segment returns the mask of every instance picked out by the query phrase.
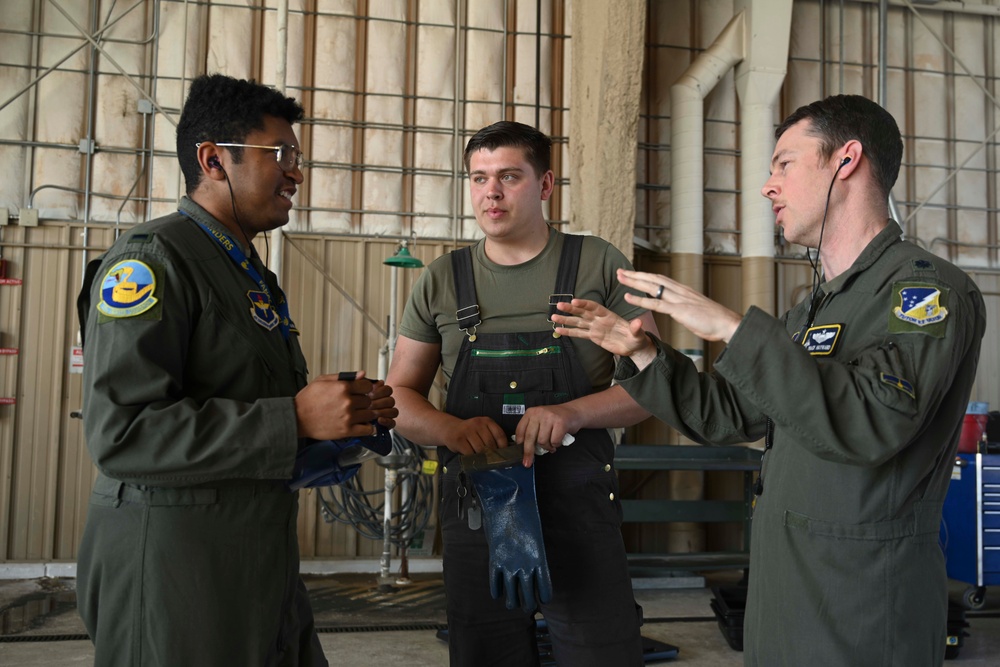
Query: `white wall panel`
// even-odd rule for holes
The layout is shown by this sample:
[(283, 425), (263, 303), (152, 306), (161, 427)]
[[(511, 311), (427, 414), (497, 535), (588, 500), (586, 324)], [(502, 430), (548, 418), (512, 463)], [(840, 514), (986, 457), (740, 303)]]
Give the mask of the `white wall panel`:
[(195, 76), (205, 63), (209, 30), (209, 7), (203, 4), (166, 2), (160, 4), (159, 23), (159, 37), (153, 45), (156, 61), (157, 72), (160, 78), (157, 84), (157, 91), (169, 105), (179, 109), (177, 96), (182, 92), (179, 85), (171, 81)]
[(309, 9), (307, 0), (287, 0), (288, 12), (285, 18), (286, 25), (285, 30), (286, 47), (284, 56), (286, 73), (284, 82), (278, 82), (278, 67), (280, 60), (278, 31), (279, 27), (278, 0), (266, 0), (265, 4), (267, 9), (263, 14), (263, 23), (259, 29), (262, 40), (260, 81), (275, 86), (285, 85), (287, 93), (291, 94), (291, 89), (301, 87), (303, 83), (306, 59), (311, 56), (307, 39), (307, 17), (303, 12)]
[(256, 30), (256, 23), (261, 19), (257, 11), (248, 11), (243, 7), (253, 7), (255, 3), (250, 0), (237, 0), (226, 5), (211, 5), (208, 14), (208, 21), (206, 33), (207, 51), (206, 72), (222, 72), (238, 78), (258, 78), (254, 65), (256, 60), (254, 50), (259, 43), (260, 35)]
[[(551, 133), (551, 119), (547, 113), (538, 113), (535, 104), (546, 106), (551, 105), (551, 60), (548, 56), (552, 49), (551, 38), (545, 36), (551, 32), (551, 5), (547, 3), (517, 3), (517, 11), (514, 23), (517, 35), (513, 39), (515, 84), (512, 101), (516, 105), (513, 120), (535, 126), (547, 134)], [(535, 91), (542, 91), (540, 96)]]
[(176, 203), (185, 191), (183, 179), (174, 154), (176, 143), (176, 125), (179, 121), (180, 112), (190, 79), (197, 75), (207, 56), (207, 35), (209, 24), (209, 9), (202, 5), (178, 3), (162, 3), (159, 20), (160, 38), (151, 46), (159, 75), (150, 91), (157, 103), (167, 114), (154, 113), (150, 120), (152, 144), (156, 149), (168, 154), (154, 154), (149, 161), (150, 176), (148, 193), (153, 199), (147, 206), (147, 217), (158, 217), (176, 209)]
[(503, 118), (503, 111), (497, 103), (506, 95), (503, 73), (506, 67), (504, 46), (505, 38), (502, 32), (505, 26), (504, 3), (499, 0), (480, 0), (467, 5), (468, 16), (467, 23), (470, 29), (466, 34), (466, 52), (464, 88), (467, 102), (463, 120), (465, 127), (477, 129)]
[(452, 175), (456, 166), (455, 161), (463, 143), (462, 139), (455, 131), (455, 52), (454, 3), (436, 3), (421, 3), (421, 21), (445, 23), (445, 26), (421, 26), (417, 28), (416, 92), (419, 98), (415, 103), (415, 122), (418, 128), (429, 128), (426, 132), (418, 131), (414, 138), (414, 162), (419, 168), (439, 172), (438, 174), (415, 174), (413, 210), (443, 217), (418, 216), (413, 219), (413, 232), (419, 236), (446, 237), (451, 234), (456, 184)]
[[(399, 211), (404, 209), (401, 172), (403, 166), (404, 138), (401, 128), (384, 129), (380, 126), (399, 124), (404, 118), (404, 102), (402, 95), (409, 92), (406, 71), (408, 59), (406, 29), (402, 22), (405, 18), (406, 3), (393, 0), (370, 0), (369, 8), (373, 15), (392, 20), (368, 22), (366, 91), (370, 96), (365, 107), (365, 121), (369, 128), (364, 133), (364, 161), (377, 168), (364, 173), (363, 204), (366, 209), (376, 211)], [(366, 213), (363, 219), (362, 233), (398, 235), (404, 230), (400, 216)]]
[[(33, 92), (15, 97), (16, 92), (25, 88), (35, 75), (30, 68), (34, 55), (32, 47), (33, 9), (32, 3), (25, 1), (10, 3), (0, 14), (0, 25), (6, 32), (0, 42), (0, 86), (0, 105), (5, 105), (0, 111), (0, 142), (22, 142), (30, 137), (32, 120), (29, 116), (34, 98)], [(0, 206), (15, 212), (27, 203), (26, 159), (28, 152), (26, 148), (15, 144), (11, 145), (0, 144)]]
[(43, 143), (61, 144), (64, 148), (38, 148), (35, 152), (32, 175), (32, 188), (39, 189), (33, 204), (42, 218), (73, 219), (81, 213), (81, 199), (76, 192), (45, 187), (54, 186), (76, 190), (82, 186), (81, 156), (75, 149), (86, 134), (87, 84), (86, 74), (90, 53), (89, 47), (79, 48), (82, 39), (70, 20), (87, 28), (91, 23), (88, 3), (63, 3), (58, 5), (47, 3), (38, 5), (41, 13), (40, 30), (44, 34), (39, 41), (40, 66), (47, 68), (61, 61), (60, 69), (45, 76), (36, 87), (36, 140)]
[(928, 13), (922, 13), (923, 22), (911, 18), (912, 32), (912, 65), (918, 69), (942, 72), (946, 66), (946, 52), (943, 46), (935, 35), (942, 36), (945, 25), (945, 18), (942, 14)]
[(117, 21), (103, 33), (110, 40), (102, 42), (102, 50), (97, 56), (93, 129), (96, 152), (89, 156), (82, 156), (81, 160), (90, 160), (92, 190), (109, 196), (94, 196), (89, 203), (90, 220), (133, 223), (143, 220), (145, 211), (138, 200), (126, 202), (116, 199), (144, 193), (144, 173), (142, 156), (135, 149), (144, 147), (146, 140), (143, 134), (144, 116), (138, 112), (138, 102), (142, 99), (141, 80), (135, 77), (144, 69), (147, 48), (143, 41), (152, 32), (143, 10), (134, 10), (123, 14), (117, 3), (107, 2), (101, 9), (101, 15)]
[[(990, 242), (989, 233), (989, 215), (984, 211), (967, 209), (956, 211), (955, 235), (962, 245), (954, 246), (954, 259), (971, 266), (984, 266), (989, 264), (990, 251), (987, 246)], [(981, 188), (985, 179), (980, 178), (978, 183), (970, 184), (977, 188)]]
[[(356, 101), (352, 91), (356, 89), (355, 49), (359, 30), (364, 28), (363, 24), (351, 18), (321, 14), (316, 17), (316, 46), (313, 77), (316, 90), (313, 94), (313, 113), (318, 122), (313, 128), (310, 159), (318, 162), (350, 165), (353, 161), (354, 133), (349, 124), (335, 121), (348, 121), (353, 118)], [(332, 211), (317, 210), (310, 217), (310, 229), (317, 231), (351, 232), (351, 213), (345, 212), (351, 209), (352, 173), (350, 169), (314, 169), (307, 170), (311, 184), (309, 205), (321, 209), (341, 209)], [(342, 3), (333, 3), (326, 11), (343, 11)]]

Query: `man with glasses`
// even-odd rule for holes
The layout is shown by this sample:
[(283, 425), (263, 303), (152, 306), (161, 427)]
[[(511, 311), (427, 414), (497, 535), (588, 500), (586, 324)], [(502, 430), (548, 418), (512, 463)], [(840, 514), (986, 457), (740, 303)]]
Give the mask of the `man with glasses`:
[[(221, 147), (256, 148), (275, 152), (276, 159), (280, 167), (286, 171), (291, 171), (293, 167), (301, 169), (303, 162), (303, 153), (294, 145), (283, 144), (276, 146), (271, 146), (223, 142), (218, 142), (214, 145)], [(196, 147), (200, 147), (199, 143)]]
[(195, 79), (177, 127), (177, 152), (188, 190), (176, 213), (135, 226), (88, 266), (78, 305), (84, 337), (84, 422), (87, 445), (98, 469), (78, 561), (78, 607), (95, 645), (96, 666), (328, 665), (315, 632), (309, 601), (298, 574), (297, 497), (288, 487), (298, 450), (313, 440), (372, 436), (376, 422), (391, 428), (397, 413), (389, 387), (359, 375), (353, 380), (324, 375), (307, 384), (307, 370), (285, 296), (251, 244), (254, 237), (286, 224), (301, 175), (302, 156), (292, 125), (304, 115), (296, 101), (255, 82), (214, 75)]

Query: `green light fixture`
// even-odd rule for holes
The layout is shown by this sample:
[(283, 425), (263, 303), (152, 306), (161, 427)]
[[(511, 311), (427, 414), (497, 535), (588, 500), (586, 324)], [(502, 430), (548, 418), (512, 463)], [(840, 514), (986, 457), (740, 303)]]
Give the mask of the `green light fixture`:
[(386, 259), (383, 263), (392, 267), (405, 268), (420, 268), (424, 266), (423, 262), (418, 258), (412, 256), (405, 245), (401, 245), (396, 254), (391, 257)]

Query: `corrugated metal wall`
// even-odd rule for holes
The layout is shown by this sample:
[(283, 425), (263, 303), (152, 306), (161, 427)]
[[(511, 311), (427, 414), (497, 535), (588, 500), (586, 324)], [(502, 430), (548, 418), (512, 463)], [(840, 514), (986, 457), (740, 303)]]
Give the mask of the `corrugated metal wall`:
[(94, 468), (84, 449), (81, 422), (70, 418), (70, 413), (82, 405), (80, 375), (70, 374), (70, 347), (77, 342), (77, 320), (73, 304), (79, 283), (81, 235), (79, 226), (60, 224), (32, 228), (10, 227), (2, 229), (3, 257), (7, 264), (7, 275), (22, 283), (0, 285), (0, 326), (5, 346), (19, 349), (19, 354), (1, 360), (3, 395), (17, 403), (0, 406), (0, 484), (3, 502), (0, 506), (0, 552), (10, 559), (73, 558), (80, 537)]
[[(72, 412), (81, 406), (80, 375), (70, 373), (70, 349), (77, 341), (74, 305), (86, 245), (89, 257), (112, 242), (115, 224), (129, 224), (173, 209), (180, 190), (172, 133), (189, 79), (206, 69), (277, 83), (277, 0), (242, 2), (11, 0), (0, 14), (0, 207), (9, 207), (13, 225), (0, 228), (0, 250), (17, 285), (0, 285), (0, 347), (18, 348), (18, 355), (0, 355), (0, 394), (18, 402), (0, 406), (0, 560), (73, 559), (82, 528), (93, 470)], [(286, 92), (303, 100), (309, 117), (299, 130), (309, 163), (283, 254), (283, 277), (313, 374), (362, 367), (375, 373), (388, 311), (390, 270), (381, 263), (404, 239), (425, 263), (476, 235), (458, 157), (468, 133), (502, 116), (538, 125), (555, 136), (558, 194), (549, 205), (551, 219), (566, 220), (569, 203), (566, 160), (572, 10), (581, 6), (572, 0), (290, 0)], [(1000, 407), (997, 341), (998, 290), (996, 108), (957, 62), (969, 66), (991, 93), (997, 89), (997, 0), (922, 7), (923, 21), (894, 1), (891, 10), (888, 104), (906, 135), (905, 165), (895, 192), (909, 235), (971, 270), (987, 295), (991, 320), (975, 397)], [(637, 237), (666, 250), (669, 242), (669, 85), (734, 15), (734, 0), (648, 0), (649, 32), (640, 134)], [(875, 2), (800, 0), (794, 3), (792, 50), (780, 116), (804, 102), (839, 91), (876, 95), (877, 20)], [(747, 195), (737, 189), (738, 108), (731, 73), (706, 101), (706, 166), (707, 290), (716, 298), (738, 308), (739, 199)], [(304, 556), (373, 556), (382, 549), (345, 526), (325, 524), (310, 496), (305, 496), (300, 528)], [(778, 244), (777, 305), (782, 311), (803, 296), (809, 275), (799, 247)], [(671, 437), (652, 422), (632, 434), (633, 441)], [(369, 464), (363, 472), (366, 487), (380, 487), (382, 470)], [(400, 310), (416, 271), (399, 271)], [(640, 267), (667, 268), (663, 254), (637, 257)], [(658, 551), (659, 535), (651, 528), (642, 544)], [(41, 213), (41, 227), (22, 226), (32, 211)], [(944, 178), (974, 154), (960, 174)], [(721, 350), (709, 344), (707, 361)], [(356, 309), (335, 285), (361, 306)]]
[[(296, 323), (300, 329), (303, 351), (309, 362), (311, 376), (353, 369), (365, 369), (369, 377), (377, 376), (379, 350), (385, 345), (387, 320), (390, 309), (390, 291), (391, 269), (381, 263), (396, 251), (396, 242), (365, 238), (293, 235), (286, 242), (284, 287), (291, 302)], [(362, 538), (350, 525), (324, 522), (312, 489), (302, 492), (299, 524), (300, 546), (303, 557), (336, 557), (353, 556), (378, 557), (382, 551), (382, 543)], [(410, 247), (413, 255), (426, 262), (456, 247), (449, 243), (426, 243)], [(364, 489), (378, 489), (383, 487), (384, 469), (374, 464), (366, 464), (359, 473)], [(419, 271), (397, 270), (400, 294), (407, 295)], [(436, 521), (432, 519), (429, 531), (432, 536)], [(400, 298), (397, 317), (401, 315), (403, 302)], [(351, 299), (361, 307), (351, 305)]]

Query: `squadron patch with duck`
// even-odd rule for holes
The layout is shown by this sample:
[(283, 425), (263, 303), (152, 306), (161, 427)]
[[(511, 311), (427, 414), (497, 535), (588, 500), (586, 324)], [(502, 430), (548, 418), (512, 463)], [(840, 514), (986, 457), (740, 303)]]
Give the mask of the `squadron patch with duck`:
[(116, 319), (135, 317), (141, 315), (151, 315), (155, 306), (160, 302), (157, 296), (157, 279), (154, 270), (147, 264), (139, 260), (130, 259), (116, 262), (106, 273), (101, 283), (100, 300), (96, 307), (101, 314), (109, 318)]

